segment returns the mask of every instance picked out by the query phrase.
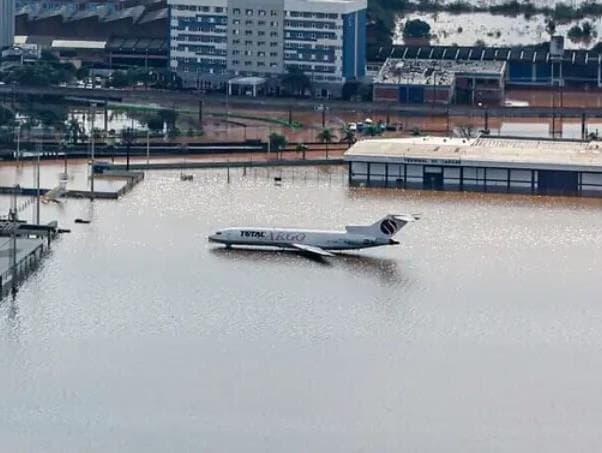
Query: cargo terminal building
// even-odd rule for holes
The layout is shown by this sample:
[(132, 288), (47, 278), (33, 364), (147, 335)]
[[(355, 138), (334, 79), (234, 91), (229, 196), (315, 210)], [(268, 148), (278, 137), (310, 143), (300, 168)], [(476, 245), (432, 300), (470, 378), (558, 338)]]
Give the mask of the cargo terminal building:
[(344, 158), (348, 166), (350, 185), (401, 188), (415, 188), (431, 190), (470, 191), (535, 194), (540, 195), (567, 195), (602, 196), (602, 142), (589, 142), (494, 138), (478, 138), (472, 139), (433, 137), (414, 137), (410, 138), (365, 140), (358, 142), (345, 153)]

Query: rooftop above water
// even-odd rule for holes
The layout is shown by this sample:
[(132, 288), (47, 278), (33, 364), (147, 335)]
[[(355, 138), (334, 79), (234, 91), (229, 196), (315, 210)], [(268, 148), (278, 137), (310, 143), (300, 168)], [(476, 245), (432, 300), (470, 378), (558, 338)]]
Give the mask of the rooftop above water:
[(388, 58), (379, 71), (373, 83), (382, 84), (393, 84), (447, 86), (452, 85), (456, 76), (460, 74), (467, 74), (494, 77), (501, 77), (505, 70), (505, 61), (465, 61), (443, 60), (407, 60)]
[(470, 139), (438, 137), (433, 136), (392, 139), (360, 140), (344, 154), (346, 160), (361, 160), (394, 162), (398, 161), (408, 163), (408, 160), (423, 159), (427, 161), (446, 161), (472, 165), (482, 162), (495, 166), (556, 167), (571, 169), (578, 167), (587, 167), (597, 171), (602, 171), (602, 141), (583, 142), (567, 140), (535, 140), (498, 137), (482, 137)]

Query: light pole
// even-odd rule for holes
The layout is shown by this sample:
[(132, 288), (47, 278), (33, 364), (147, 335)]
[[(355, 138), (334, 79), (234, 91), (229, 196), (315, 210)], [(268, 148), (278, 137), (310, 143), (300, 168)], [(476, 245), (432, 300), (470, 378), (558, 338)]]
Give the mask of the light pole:
[(42, 145), (41, 140), (38, 144), (36, 152), (37, 156), (36, 157), (36, 217), (35, 222), (38, 226), (40, 223), (40, 157)]
[(146, 145), (147, 163), (147, 167), (149, 166), (150, 152), (150, 130), (147, 130), (146, 139)]
[(17, 126), (17, 145), (16, 152), (17, 166), (19, 166), (20, 160), (20, 140), (21, 126), (19, 123)]
[(91, 122), (90, 138), (90, 142), (91, 148), (90, 147), (91, 161), (91, 192), (90, 196), (92, 201), (94, 201), (94, 190), (95, 192), (94, 184), (95, 168), (94, 170), (95, 152), (95, 123), (96, 107), (96, 103), (91, 103), (91, 112), (90, 116)]
[(488, 109), (485, 105), (485, 108), (482, 102), (478, 102), (477, 106), (478, 104), (479, 109), (483, 109), (484, 107), (484, 113), (483, 118), (484, 116), (484, 127), (482, 132), (485, 134), (489, 134), (488, 121)]

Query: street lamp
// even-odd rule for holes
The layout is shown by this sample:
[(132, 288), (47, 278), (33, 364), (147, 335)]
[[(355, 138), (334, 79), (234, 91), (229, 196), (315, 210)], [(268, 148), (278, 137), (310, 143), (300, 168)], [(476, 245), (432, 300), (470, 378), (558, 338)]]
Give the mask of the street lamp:
[(483, 109), (484, 107), (484, 128), (482, 132), (485, 134), (489, 134), (488, 121), (488, 110), (487, 106), (484, 106), (483, 103), (479, 101), (477, 105), (478, 105), (479, 109)]
[(94, 167), (95, 155), (95, 125), (96, 107), (96, 103), (92, 102), (91, 105), (90, 121), (91, 123), (90, 137), (91, 173), (91, 192), (90, 197), (93, 202), (94, 198), (94, 190), (95, 192), (94, 183), (94, 179), (95, 171)]

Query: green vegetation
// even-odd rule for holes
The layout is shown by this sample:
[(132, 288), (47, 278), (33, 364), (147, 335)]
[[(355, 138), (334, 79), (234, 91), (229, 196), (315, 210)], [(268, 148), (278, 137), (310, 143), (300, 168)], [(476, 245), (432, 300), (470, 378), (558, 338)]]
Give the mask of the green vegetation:
[(158, 69), (148, 70), (141, 68), (133, 68), (126, 71), (114, 71), (108, 82), (109, 86), (116, 88), (122, 88), (139, 84), (152, 88), (163, 89), (178, 89), (182, 87), (182, 80), (174, 73), (166, 69), (156, 70)]
[(408, 20), (405, 24), (403, 32), (403, 38), (428, 38), (430, 35), (431, 28), (429, 24), (419, 19), (415, 19), (413, 20)]
[(11, 66), (0, 73), (0, 80), (6, 83), (13, 83), (21, 85), (44, 87), (69, 82), (75, 78), (77, 71), (75, 67), (69, 63), (61, 63), (53, 54), (46, 50), (44, 50), (39, 61), (34, 64), (28, 64)]
[(570, 28), (567, 35), (573, 41), (589, 41), (597, 35), (590, 21), (586, 21), (579, 25), (577, 24)]
[(326, 159), (328, 159), (328, 145), (334, 141), (336, 137), (335, 137), (330, 129), (326, 128), (323, 128), (317, 136), (318, 141), (322, 142), (321, 143), (325, 144), (326, 150)]
[(293, 67), (289, 67), (286, 74), (281, 77), (281, 84), (283, 88), (289, 95), (298, 96), (303, 96), (308, 91), (310, 91), (312, 86), (309, 77), (300, 69)]
[[(463, 0), (459, 0), (449, 3), (445, 3), (441, 0), (416, 0), (411, 2), (407, 0), (368, 0), (368, 58), (372, 57), (380, 47), (387, 47), (391, 45), (397, 16), (406, 16), (414, 12), (429, 13), (445, 12), (455, 14), (480, 12), (513, 17), (523, 15), (527, 18), (537, 15), (542, 15), (548, 18), (548, 24), (552, 23), (553, 27), (547, 26), (546, 31), (551, 34), (555, 33), (557, 23), (566, 23), (588, 18), (597, 19), (602, 15), (602, 3), (590, 1), (574, 6), (568, 3), (561, 2), (551, 6), (546, 5), (538, 6), (530, 1), (508, 0), (504, 3), (487, 6), (481, 4), (475, 5)], [(458, 34), (463, 31), (462, 27), (458, 27)], [(406, 37), (414, 37), (412, 33)]]
[(287, 140), (285, 136), (281, 134), (273, 132), (269, 136), (269, 148), (271, 152), (275, 152), (277, 153), (283, 149), (287, 146)]
[(302, 142), (301, 142), (296, 145), (295, 151), (302, 154), (302, 159), (305, 160), (306, 158), (306, 153), (308, 149), (309, 149), (307, 145), (306, 145)]
[(355, 134), (356, 133), (347, 126), (342, 127), (342, 135), (341, 142), (346, 143), (347, 143), (349, 147), (354, 144), (357, 140)]

